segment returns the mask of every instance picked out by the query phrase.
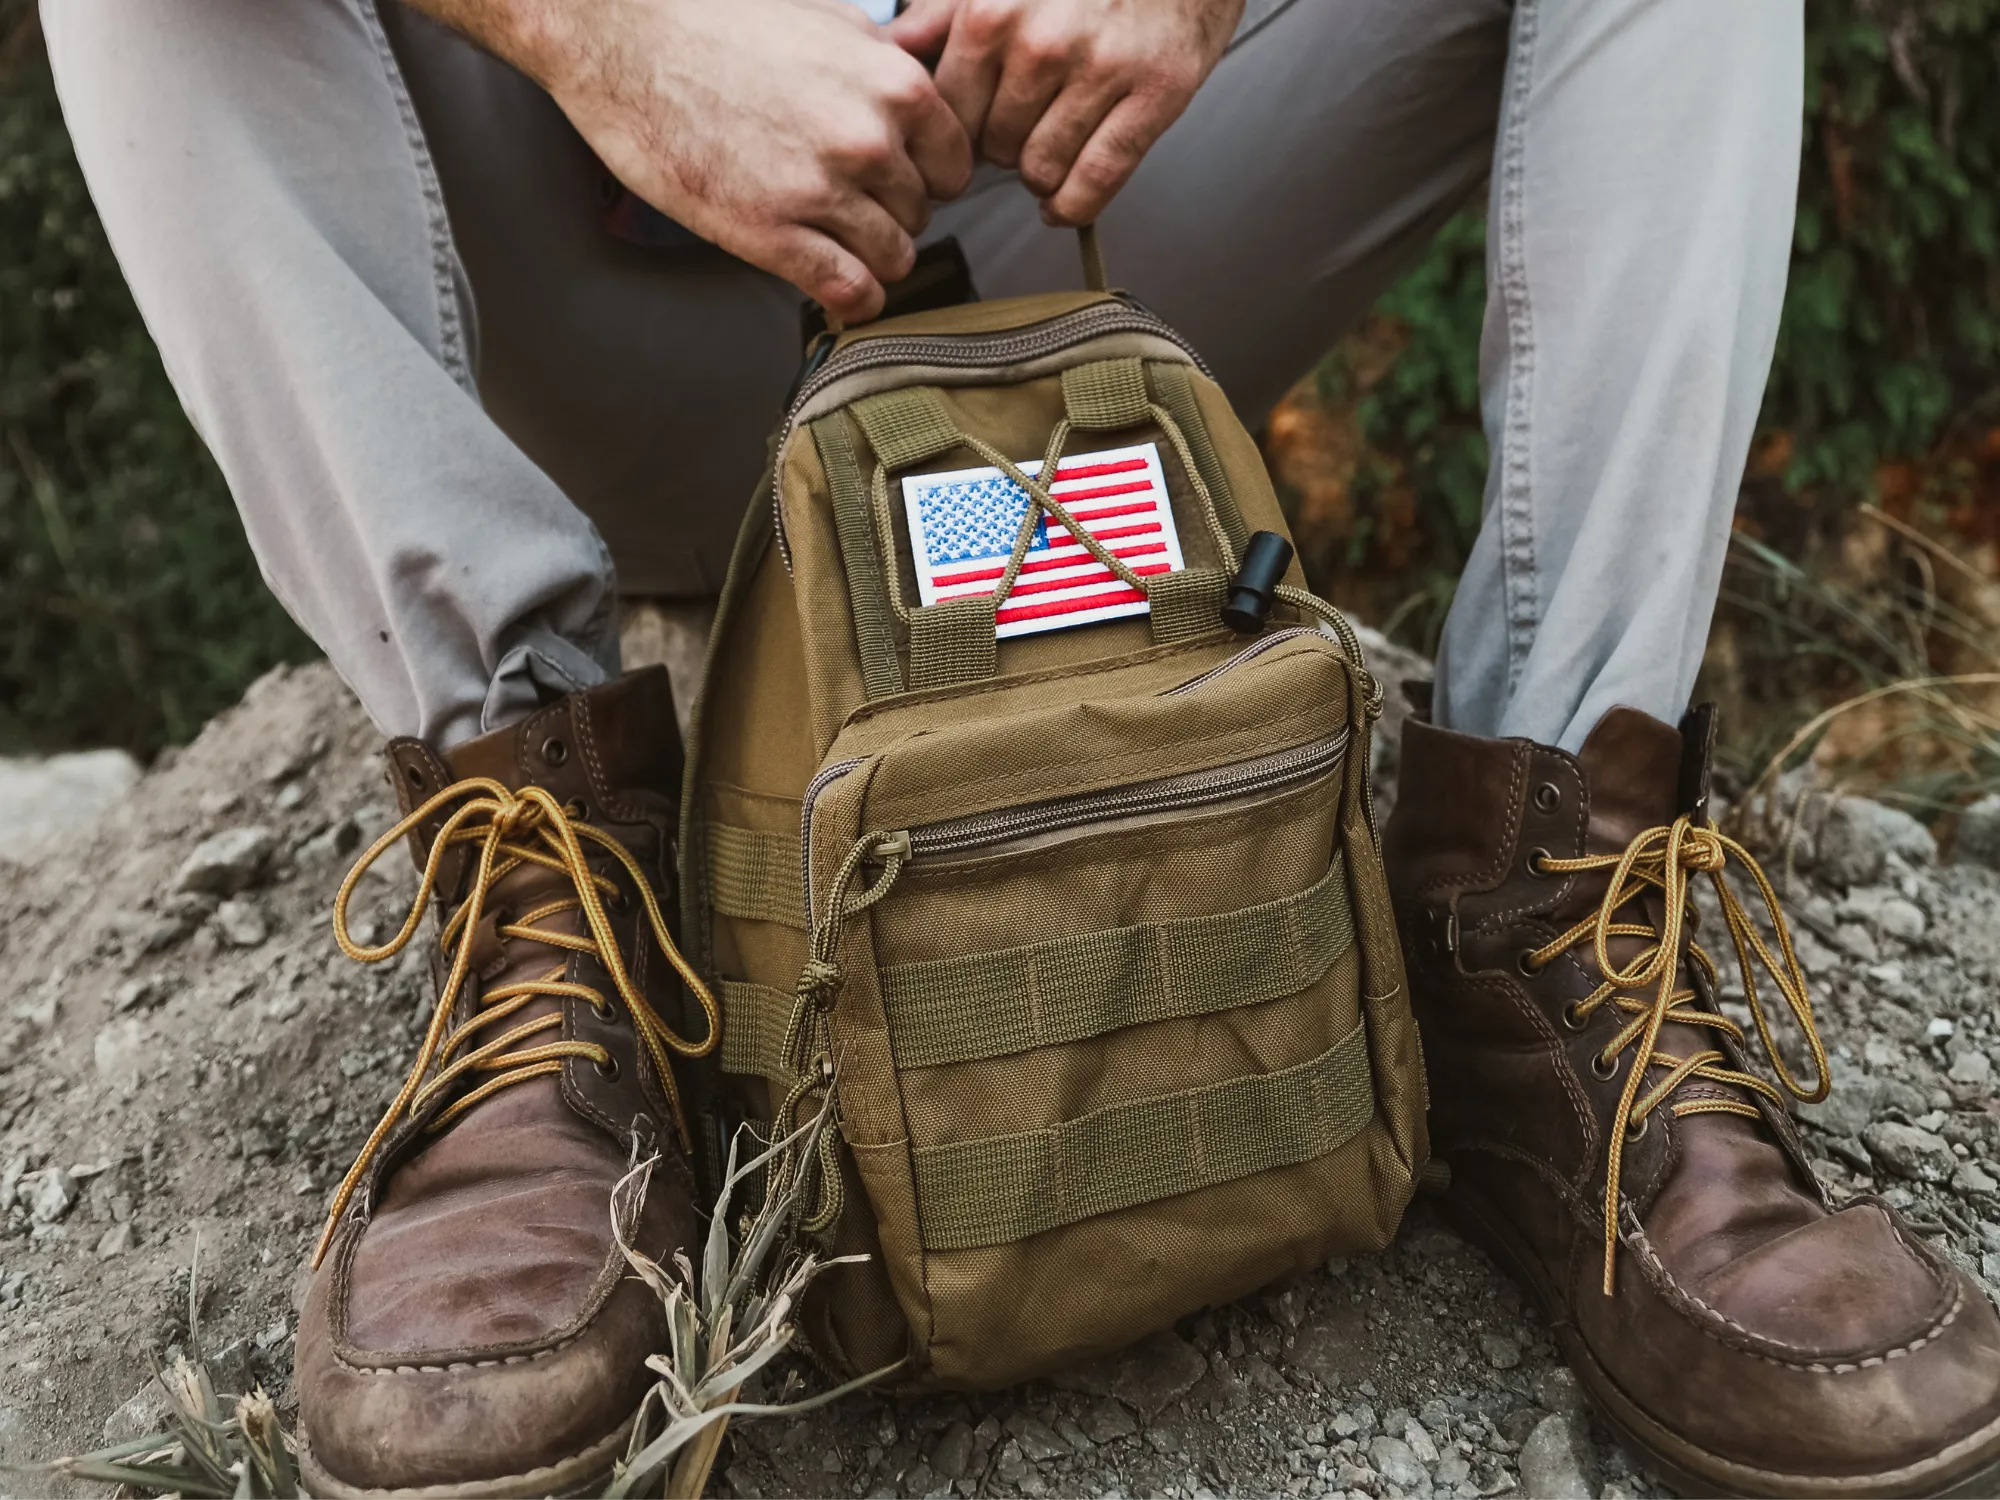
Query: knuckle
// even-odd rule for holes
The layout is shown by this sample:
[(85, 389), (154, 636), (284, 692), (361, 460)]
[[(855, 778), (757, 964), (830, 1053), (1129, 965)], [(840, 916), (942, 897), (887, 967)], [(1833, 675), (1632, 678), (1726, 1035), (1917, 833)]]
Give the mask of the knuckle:
[(997, 42), (1011, 27), (1015, 10), (1015, 0), (969, 0), (954, 23), (956, 27), (963, 30), (967, 42), (982, 48)]

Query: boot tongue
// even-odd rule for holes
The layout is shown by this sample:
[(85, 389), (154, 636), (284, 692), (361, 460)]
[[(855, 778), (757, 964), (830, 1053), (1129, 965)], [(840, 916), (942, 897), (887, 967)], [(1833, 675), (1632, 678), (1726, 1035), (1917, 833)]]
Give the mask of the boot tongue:
[(1678, 813), (1683, 766), (1683, 736), (1673, 727), (1638, 710), (1620, 706), (1609, 710), (1592, 730), (1577, 756), (1591, 798), (1587, 845), (1590, 854), (1620, 854), (1641, 832), (1670, 823)]

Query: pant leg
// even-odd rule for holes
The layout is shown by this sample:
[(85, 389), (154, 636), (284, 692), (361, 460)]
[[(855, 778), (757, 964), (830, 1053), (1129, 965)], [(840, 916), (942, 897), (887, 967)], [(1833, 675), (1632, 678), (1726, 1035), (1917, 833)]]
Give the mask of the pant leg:
[(1742, 472), (1776, 340), (1796, 198), (1803, 62), (1800, 0), (1517, 0), (1488, 231), (1489, 296), (1482, 350), (1482, 402), (1492, 453), (1482, 528), (1446, 624), (1436, 696), (1438, 722), (1473, 733), (1524, 736), (1576, 750), (1605, 710), (1624, 703), (1673, 722), (1685, 709), (1705, 647)]
[(479, 312), (478, 383), (487, 413), (593, 522), (611, 550), (621, 594), (699, 599), (719, 593), (745, 504), (764, 464), (766, 439), (779, 416), (801, 356), (801, 293), (698, 240), (671, 250), (633, 246), (603, 231), (602, 168), (552, 100), (536, 84), (414, 10), (385, 0), (380, 9), (436, 165), (456, 244)]
[[(1508, 0), (1255, 0), (1231, 48), (1181, 118), (1168, 130), (1106, 212), (1099, 227), (1110, 276), (1185, 333), (1212, 367), (1246, 421), (1254, 425), (1359, 317), (1487, 175), (1507, 53)], [(960, 235), (982, 294), (996, 296), (1081, 286), (1075, 237), (1043, 226), (1033, 201), (1011, 176), (982, 171), (972, 194), (938, 212), (934, 233)]]
[(119, 0), (49, 0), (42, 17), (66, 118), (101, 218), (188, 413), (219, 461), (270, 587), (333, 661), (381, 728), (446, 744), (509, 720), (547, 691), (599, 681), (617, 662), (611, 560), (592, 525), (481, 408), (465, 281), (428, 150), (371, 0), (204, 0), (198, 4), (132, 6)]

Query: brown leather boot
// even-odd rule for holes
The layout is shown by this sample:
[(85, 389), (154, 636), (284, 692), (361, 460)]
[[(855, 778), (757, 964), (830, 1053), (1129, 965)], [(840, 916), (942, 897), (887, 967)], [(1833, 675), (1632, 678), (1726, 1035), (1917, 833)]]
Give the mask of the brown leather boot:
[[(607, 1476), (652, 1377), (644, 1363), (668, 1338), (658, 1299), (632, 1276), (612, 1233), (611, 1190), (636, 1157), (661, 1154), (633, 1242), (663, 1262), (697, 1234), (685, 1131), (669, 1057), (704, 1053), (718, 1034), (709, 1002), (705, 1037), (690, 1046), (667, 1023), (678, 1013), (677, 954), (668, 931), (681, 756), (667, 675), (658, 667), (561, 700), (520, 724), (437, 755), (417, 740), (394, 740), (386, 751), (405, 816), (350, 872), (336, 905), (336, 936), (351, 958), (383, 959), (412, 939), (430, 896), (439, 902), (439, 1005), (411, 1076), (337, 1194), (296, 1344), (305, 1485), (315, 1495), (434, 1493), (490, 1496), (577, 1493)], [(345, 931), (346, 900), (368, 864), (407, 835), (424, 876), (410, 922), (380, 949), (357, 947)]]
[[(1578, 756), (1523, 740), (1488, 740), (1409, 722), (1385, 854), (1429, 1070), (1432, 1143), (1450, 1171), (1447, 1211), (1541, 1298), (1570, 1364), (1616, 1428), (1675, 1485), (1706, 1495), (1862, 1496), (1991, 1493), (2000, 1454), (2000, 1322), (1987, 1295), (1870, 1198), (1833, 1212), (1806, 1165), (1781, 1089), (1747, 1067), (1740, 1031), (1714, 1008), (1713, 970), (1688, 937), (1688, 882), (1732, 862), (1770, 897), (1749, 856), (1715, 832), (1705, 809), (1710, 716), (1692, 714), (1682, 732), (1621, 707), (1602, 718)], [(1723, 902), (1725, 924), (1793, 1006), (1814, 1062), (1824, 1062), (1787, 937), (1770, 954), (1734, 900)], [(1776, 1078), (1802, 1099), (1816, 1094), (1777, 1062)], [(1759, 986), (1745, 977), (1763, 1031)], [(1606, 1237), (1607, 1193), (1617, 1233)]]

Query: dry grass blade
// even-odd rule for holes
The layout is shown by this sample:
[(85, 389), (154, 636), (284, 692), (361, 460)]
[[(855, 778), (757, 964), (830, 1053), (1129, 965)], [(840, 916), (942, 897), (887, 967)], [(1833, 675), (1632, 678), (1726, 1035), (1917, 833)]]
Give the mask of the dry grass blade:
[(822, 1259), (799, 1243), (795, 1228), (799, 1205), (795, 1184), (768, 1195), (749, 1222), (732, 1257), (729, 1229), (732, 1208), (748, 1181), (789, 1148), (808, 1160), (830, 1122), (831, 1102), (799, 1130), (739, 1163), (739, 1148), (749, 1136), (741, 1131), (731, 1145), (724, 1181), (710, 1223), (699, 1284), (685, 1255), (677, 1255), (671, 1272), (631, 1244), (654, 1162), (641, 1163), (613, 1190), (613, 1227), (629, 1263), (663, 1303), (670, 1331), (669, 1348), (647, 1360), (660, 1379), (649, 1392), (607, 1496), (698, 1497), (703, 1491), (730, 1419), (802, 1412), (833, 1401), (896, 1370), (894, 1365), (811, 1397), (789, 1402), (742, 1402), (742, 1389), (793, 1346), (796, 1336), (795, 1311), (804, 1292), (826, 1269), (861, 1257)]
[(177, 1356), (164, 1371), (155, 1366), (155, 1377), (169, 1404), (169, 1425), (159, 1432), (79, 1456), (58, 1458), (36, 1471), (43, 1474), (110, 1484), (132, 1494), (289, 1500), (301, 1496), (294, 1457), (271, 1400), (261, 1387), (237, 1396), (233, 1411), (226, 1411), (210, 1370), (202, 1358), (198, 1316), (199, 1243), (190, 1271), (189, 1342), (195, 1358)]

